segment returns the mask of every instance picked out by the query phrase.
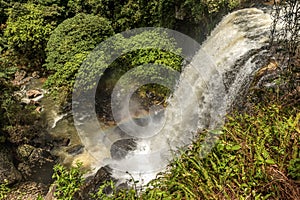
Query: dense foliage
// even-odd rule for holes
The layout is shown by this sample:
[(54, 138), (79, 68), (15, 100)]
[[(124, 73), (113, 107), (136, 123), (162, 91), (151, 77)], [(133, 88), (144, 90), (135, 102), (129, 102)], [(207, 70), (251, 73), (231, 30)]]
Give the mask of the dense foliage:
[[(29, 144), (36, 138), (41, 136), (41, 127), (37, 127), (36, 122), (41, 118), (32, 105), (21, 104), (15, 93), (21, 86), (12, 83), (16, 73), (24, 69), (29, 77), (36, 70), (47, 80), (45, 85), (48, 89), (57, 93), (69, 95), (72, 89), (77, 75), (84, 78), (79, 83), (86, 83), (80, 89), (87, 90), (91, 88), (96, 76), (107, 75), (111, 84), (104, 84), (99, 90), (107, 89), (111, 91), (119, 78), (130, 70), (135, 69), (133, 76), (143, 79), (152, 78), (154, 82), (161, 79), (160, 74), (170, 75), (164, 81), (174, 83), (174, 78), (168, 72), (182, 72), (182, 63), (181, 50), (166, 32), (146, 31), (128, 38), (118, 34), (101, 49), (95, 47), (116, 33), (140, 27), (154, 26), (171, 28), (195, 37), (199, 41), (203, 40), (207, 34), (224, 14), (240, 6), (242, 2), (256, 2), (256, 0), (156, 0), (152, 1), (142, 0), (124, 0), (120, 1), (110, 0), (0, 0), (0, 145), (9, 145), (16, 148), (23, 143)], [(299, 103), (299, 2), (295, 0), (286, 0), (277, 5), (274, 17), (274, 54), (283, 64), (279, 79), (275, 80), (285, 87), (267, 91), (255, 91), (251, 94), (255, 102), (247, 102), (251, 105), (245, 113), (232, 113), (222, 131), (211, 131), (211, 139), (219, 135), (221, 139), (206, 159), (199, 156), (200, 148), (204, 133), (199, 133), (199, 138), (190, 150), (184, 152), (170, 164), (170, 173), (167, 173), (150, 183), (150, 187), (140, 191), (134, 189), (119, 191), (112, 182), (108, 182), (100, 187), (97, 193), (90, 196), (96, 199), (229, 199), (266, 199), (270, 198), (289, 199), (300, 199), (299, 182), (300, 178)], [(56, 186), (55, 197), (59, 199), (73, 199), (73, 194), (79, 191), (84, 179), (80, 164), (69, 169), (57, 164), (54, 168), (53, 180)], [(155, 95), (164, 98), (170, 94), (170, 90), (160, 85), (150, 84), (139, 89), (139, 94), (142, 98), (149, 91)], [(5, 198), (10, 191), (11, 184), (3, 183), (0, 187), (0, 199)], [(117, 58), (111, 63), (114, 54), (101, 54), (111, 49), (116, 50)], [(108, 197), (103, 190), (107, 187), (112, 188), (113, 194)], [(89, 65), (86, 71), (79, 70), (82, 65)], [(122, 84), (129, 84), (131, 80), (122, 79)], [(283, 29), (275, 30), (279, 24), (283, 24)], [(106, 99), (111, 93), (103, 93)], [(143, 64), (147, 68), (139, 68)], [(284, 13), (283, 18), (278, 14)], [(289, 7), (296, 8), (292, 11)], [(262, 103), (258, 104), (258, 98)], [(15, 165), (19, 161), (15, 159)], [(113, 74), (110, 78), (109, 73)]]
[[(118, 75), (118, 77), (133, 68), (144, 64), (159, 64), (162, 70), (168, 68), (171, 70), (181, 71), (181, 64), (182, 60), (181, 55), (181, 50), (176, 47), (176, 42), (168, 36), (168, 34), (162, 30), (161, 31), (155, 30), (148, 31), (142, 31), (130, 37), (125, 37), (120, 34), (115, 35), (115, 36), (99, 46), (92, 52), (83, 64), (83, 70), (78, 74), (80, 78), (77, 83), (76, 89), (83, 88), (88, 90), (92, 87), (94, 82), (99, 76), (103, 75), (105, 69), (109, 68), (113, 68)], [(161, 72), (154, 71), (147, 68), (136, 69), (133, 74), (141, 79), (144, 79), (150, 77), (154, 80), (160, 77)]]
[(8, 45), (13, 51), (19, 55), (20, 59), (25, 60), (30, 64), (36, 67), (42, 64), (45, 57), (44, 49), (51, 34), (56, 25), (54, 19), (59, 16), (59, 10), (57, 6), (53, 6), (47, 7), (42, 5), (30, 3), (21, 4), (15, 3), (12, 8), (8, 8), (8, 17), (5, 28), (4, 35), (7, 39)]
[(53, 32), (47, 44), (47, 57), (45, 66), (49, 71), (53, 71), (55, 73), (51, 76), (50, 76), (47, 82), (47, 86), (56, 87), (71, 87), (74, 82), (75, 76), (81, 64), (86, 57), (87, 54), (98, 44), (114, 33), (109, 21), (106, 19), (98, 16), (85, 14), (77, 14), (75, 17), (66, 20), (59, 25)]
[(84, 173), (81, 168), (81, 164), (77, 163), (76, 167), (71, 167), (69, 170), (63, 166), (58, 164), (54, 166), (54, 171), (53, 175), (54, 183), (56, 189), (55, 190), (54, 196), (59, 200), (72, 200), (73, 198), (74, 193), (79, 190), (80, 186), (83, 184), (84, 180), (83, 175)]

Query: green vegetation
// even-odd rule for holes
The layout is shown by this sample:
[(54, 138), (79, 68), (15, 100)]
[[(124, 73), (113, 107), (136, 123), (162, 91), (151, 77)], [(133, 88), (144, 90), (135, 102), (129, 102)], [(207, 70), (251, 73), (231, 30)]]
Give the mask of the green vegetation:
[[(158, 178), (150, 182), (148, 186), (144, 188), (142, 192), (134, 189), (117, 191), (112, 181), (107, 182), (101, 186), (96, 194), (90, 194), (95, 199), (248, 199), (246, 198), (255, 199), (294, 199), (299, 196), (299, 190), (297, 183), (300, 179), (300, 170), (299, 166), (300, 154), (300, 116), (298, 108), (286, 107), (276, 104), (269, 104), (267, 105), (258, 105), (252, 108), (251, 113), (245, 113), (241, 114), (235, 113), (228, 117), (228, 120), (221, 131), (211, 131), (199, 133), (199, 137), (189, 150), (183, 151), (180, 157), (176, 158), (170, 165), (170, 170), (166, 173), (161, 174)], [(76, 173), (72, 173), (71, 178), (66, 178), (70, 174), (64, 172), (57, 176), (57, 180), (61, 180), (65, 184), (72, 180), (74, 181), (73, 185), (69, 185), (67, 189), (63, 186), (58, 189), (64, 191), (69, 195), (68, 191), (76, 191), (79, 185), (82, 175), (76, 167)], [(209, 140), (205, 140), (207, 145), (212, 141), (219, 137), (218, 142), (209, 154), (204, 159), (201, 155), (205, 149), (203, 142), (206, 134), (209, 134)], [(108, 187), (112, 188), (113, 195), (106, 195), (103, 190)]]
[[(77, 0), (67, 1), (51, 0), (43, 1), (39, 0), (29, 1), (14, 1), (2, 0), (0, 12), (3, 14), (1, 20), (1, 49), (5, 46), (6, 50), (1, 54), (13, 63), (7, 63), (8, 66), (12, 64), (20, 68), (24, 68), (30, 71), (37, 70), (41, 71), (49, 77), (45, 86), (54, 91), (69, 93), (72, 87), (78, 68), (85, 59), (87, 55), (95, 46), (108, 37), (115, 33), (139, 27), (156, 26), (161, 26), (174, 29), (181, 26), (179, 21), (184, 21), (188, 24), (192, 23), (197, 24), (211, 24), (214, 13), (224, 13), (238, 6), (236, 0), (226, 1), (221, 0), (215, 1), (205, 1), (198, 3), (195, 1), (172, 1), (168, 0), (158, 1), (147, 1), (143, 0), (135, 1), (128, 0), (120, 2), (116, 2), (111, 0), (95, 0), (89, 1)], [(165, 57), (163, 63), (169, 66), (178, 61), (178, 58), (168, 55), (168, 52), (152, 53), (142, 52), (135, 51), (135, 58), (142, 57), (146, 62), (148, 54), (152, 60), (155, 58)], [(181, 64), (175, 63), (177, 69)]]
[(9, 188), (7, 183), (3, 183), (1, 184), (0, 185), (0, 199), (2, 199), (6, 198), (7, 194), (12, 190)]
[(54, 166), (54, 171), (53, 176), (55, 188), (54, 196), (59, 200), (72, 200), (73, 198), (74, 193), (79, 190), (80, 186), (83, 184), (84, 180), (83, 176), (84, 172), (81, 168), (82, 164), (81, 163), (77, 163), (77, 165), (68, 169), (63, 166), (59, 164)]
[[(131, 75), (141, 81), (147, 80), (150, 82), (158, 82), (162, 75), (164, 76), (166, 84), (174, 86), (176, 78), (172, 73), (177, 72), (181, 72), (182, 63), (181, 50), (177, 46), (176, 42), (168, 36), (166, 31), (150, 30), (148, 31), (139, 31), (135, 36), (128, 37), (118, 34), (113, 37), (100, 46), (88, 56), (87, 60), (83, 63), (82, 68), (78, 75), (80, 78), (75, 86), (76, 90), (80, 92), (84, 89), (88, 90), (94, 87), (94, 83), (97, 78), (103, 75), (108, 68), (113, 71), (113, 78), (109, 78), (110, 86), (106, 85), (106, 89), (112, 89), (121, 76), (130, 70), (134, 69)], [(141, 88), (140, 93), (151, 90), (159, 96), (166, 98), (170, 92), (168, 89), (163, 89), (163, 87), (156, 84), (150, 84)], [(133, 84), (132, 80), (123, 79), (122, 85)], [(153, 64), (155, 65), (144, 66), (148, 64)], [(115, 57), (116, 58), (112, 63), (112, 61)]]
[(55, 73), (49, 77), (45, 85), (53, 90), (64, 87), (69, 92), (74, 83), (75, 76), (81, 64), (89, 52), (95, 48), (97, 44), (98, 44), (114, 33), (109, 21), (107, 19), (97, 16), (84, 14), (82, 13), (64, 21), (54, 30), (48, 42), (46, 51), (47, 57), (45, 66), (49, 71), (53, 71)]
[(14, 7), (8, 8), (8, 18), (6, 23), (6, 27), (4, 31), (4, 35), (7, 39), (7, 42), (10, 48), (16, 53), (17, 53), (21, 60), (25, 60), (29, 64), (34, 66), (38, 66), (42, 64), (45, 57), (44, 52), (45, 47), (52, 31), (55, 28), (56, 24), (53, 19), (59, 16), (59, 10), (56, 6), (46, 7), (42, 5), (30, 3), (20, 4), (15, 2)]
[[(18, 84), (11, 84), (17, 71), (25, 70), (29, 77), (33, 71), (38, 71), (43, 78), (48, 78), (44, 86), (52, 91), (51, 95), (59, 94), (59, 98), (70, 96), (77, 75), (84, 78), (79, 83), (80, 89), (88, 90), (92, 87), (96, 76), (105, 75), (107, 67), (113, 74), (109, 84), (99, 88), (111, 90), (120, 77), (130, 70), (135, 69), (132, 75), (144, 80), (150, 77), (155, 82), (160, 79), (160, 74), (168, 74), (167, 84), (174, 84), (174, 77), (171, 72), (182, 72), (181, 50), (166, 32), (146, 31), (127, 38), (117, 33), (112, 41), (101, 49), (94, 49), (100, 43), (116, 33), (135, 28), (154, 26), (171, 28), (196, 37), (201, 40), (199, 35), (205, 36), (225, 13), (237, 8), (244, 2), (255, 2), (255, 0), (207, 0), (203, 1), (189, 0), (126, 0), (122, 1), (108, 0), (72, 0), (68, 1), (56, 0), (0, 0), (0, 145), (16, 146), (29, 143), (41, 135), (41, 128), (35, 124), (41, 118), (32, 105), (21, 105), (15, 91), (21, 90)], [(294, 29), (299, 19), (288, 16), (298, 14), (285, 9), (287, 18), (283, 18), (284, 28), (276, 37), (273, 44), (277, 51), (273, 53), (286, 67), (276, 80), (276, 88), (264, 91), (252, 91), (247, 111), (231, 112), (222, 130), (208, 131), (202, 132), (189, 150), (182, 150), (182, 154), (171, 162), (169, 172), (161, 174), (141, 191), (134, 188), (127, 190), (117, 190), (112, 180), (103, 184), (95, 194), (91, 194), (91, 198), (98, 199), (272, 199), (300, 199), (300, 148), (299, 79), (299, 29)], [(55, 165), (53, 177), (56, 187), (54, 196), (58, 199), (72, 199), (84, 183), (84, 172), (80, 164), (69, 169), (60, 165)], [(165, 99), (172, 93), (168, 88), (155, 84), (148, 84), (139, 89), (139, 95), (144, 98), (149, 91), (161, 99)], [(210, 137), (206, 144), (219, 138), (218, 142), (206, 158), (201, 156), (205, 149), (201, 144), (208, 133)], [(3, 182), (0, 186), (0, 199), (4, 199), (11, 190), (11, 186)], [(110, 63), (114, 55), (100, 54), (113, 48), (120, 56)], [(287, 6), (296, 5), (297, 0), (285, 0)], [(104, 190), (109, 187), (113, 193), (107, 196)], [(78, 69), (82, 66), (90, 65), (85, 72)], [(291, 35), (291, 41), (286, 41), (286, 35)], [(131, 80), (124, 79), (124, 86)], [(13, 154), (15, 165), (19, 163)], [(280, 9), (275, 17), (275, 25)], [(284, 59), (287, 53), (290, 59)], [(146, 68), (137, 67), (145, 64)], [(287, 84), (282, 88), (278, 87)]]

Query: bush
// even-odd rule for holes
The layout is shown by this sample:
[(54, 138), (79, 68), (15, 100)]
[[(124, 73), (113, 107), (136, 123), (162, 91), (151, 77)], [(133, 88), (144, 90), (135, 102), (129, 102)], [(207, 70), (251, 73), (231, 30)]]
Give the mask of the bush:
[[(78, 74), (79, 79), (76, 86), (76, 92), (82, 92), (82, 90), (89, 90), (94, 88), (94, 84), (98, 77), (107, 75), (104, 74), (105, 69), (111, 69), (114, 73), (113, 77), (115, 84), (122, 75), (124, 75), (128, 70), (135, 69), (132, 75), (139, 80), (149, 80), (156, 83), (162, 78), (161, 75), (171, 71), (175, 72), (176, 71), (181, 72), (181, 66), (182, 60), (181, 53), (181, 49), (178, 48), (175, 40), (169, 37), (167, 33), (163, 31), (152, 30), (148, 31), (139, 32), (127, 37), (124, 37), (120, 34), (116, 35), (108, 40), (92, 52), (83, 64), (82, 69)], [(175, 83), (174, 76), (169, 76), (168, 78), (164, 77), (166, 82)], [(122, 85), (128, 85), (133, 84), (131, 80), (123, 79)], [(154, 64), (154, 65), (149, 65), (142, 68), (137, 67), (145, 64)], [(156, 64), (160, 68), (153, 68)], [(116, 60), (111, 60), (116, 57)]]
[(21, 60), (26, 60), (30, 64), (32, 64), (36, 66), (42, 63), (45, 56), (44, 51), (47, 42), (50, 35), (56, 26), (55, 18), (59, 15), (60, 10), (57, 6), (53, 6), (49, 7), (31, 3), (21, 4), (16, 2), (12, 7), (8, 9), (8, 15), (7, 26), (5, 30), (4, 35), (7, 39), (8, 44), (10, 49), (13, 49), (15, 53), (17, 53)]
[(47, 44), (46, 52), (47, 56), (45, 67), (49, 70), (53, 71), (55, 73), (50, 76), (46, 83), (46, 86), (51, 87), (65, 87), (68, 91), (72, 86), (75, 78), (75, 74), (88, 53), (90, 51), (95, 48), (96, 45), (110, 36), (114, 33), (109, 21), (106, 19), (98, 16), (85, 14), (79, 14), (74, 17), (66, 20), (61, 23), (53, 32)]
[(55, 181), (54, 184), (56, 185), (56, 189), (54, 195), (58, 200), (72, 200), (74, 195), (76, 191), (78, 191), (80, 187), (83, 183), (84, 182), (84, 178), (83, 177), (84, 173), (81, 168), (82, 164), (83, 163), (77, 163), (77, 165), (68, 169), (63, 166), (59, 164), (54, 166), (54, 172), (53, 176), (52, 176)]
[[(111, 20), (115, 31), (119, 32), (130, 29), (145, 25), (143, 20), (145, 16), (143, 14), (144, 10), (143, 5), (148, 5), (150, 2), (142, 1), (130, 1), (126, 0), (117, 2), (112, 0), (92, 0), (88, 1), (82, 0), (71, 0), (66, 4), (67, 10), (67, 14), (70, 15), (82, 12), (82, 13), (93, 14), (99, 15)], [(149, 23), (152, 19), (147, 19)]]
[(6, 182), (1, 184), (0, 185), (0, 199), (4, 199), (8, 196), (7, 195), (11, 190), (8, 186), (7, 179)]

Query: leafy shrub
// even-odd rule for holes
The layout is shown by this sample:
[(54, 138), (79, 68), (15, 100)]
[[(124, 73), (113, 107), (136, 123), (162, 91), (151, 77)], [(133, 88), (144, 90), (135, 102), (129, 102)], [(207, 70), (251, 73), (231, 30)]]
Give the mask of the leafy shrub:
[(0, 199), (5, 199), (7, 195), (11, 190), (8, 186), (7, 183), (2, 183), (4, 184), (0, 184)]
[(8, 15), (7, 26), (3, 35), (7, 38), (8, 46), (18, 54), (20, 58), (29, 62), (29, 63), (37, 65), (42, 63), (45, 56), (44, 51), (45, 47), (50, 35), (56, 26), (55, 18), (59, 15), (60, 10), (57, 6), (53, 6), (49, 7), (31, 3), (19, 4), (21, 3), (15, 3), (12, 7), (8, 9)]
[[(140, 80), (150, 80), (153, 82), (157, 82), (157, 80), (162, 79), (161, 74), (165, 75), (171, 71), (175, 72), (176, 71), (181, 72), (181, 64), (182, 62), (181, 51), (178, 47), (174, 39), (170, 38), (166, 32), (156, 30), (146, 31), (139, 32), (132, 36), (124, 37), (120, 34), (116, 35), (97, 48), (91, 53), (83, 64), (82, 69), (78, 74), (79, 78), (76, 86), (76, 92), (82, 92), (82, 90), (89, 90), (94, 88), (94, 84), (98, 77), (103, 75), (106, 69), (113, 69), (118, 74), (114, 78), (116, 82), (124, 74), (129, 70), (134, 69), (131, 75)], [(174, 77), (170, 75), (168, 78), (164, 77), (166, 82), (175, 83)], [(133, 84), (131, 81), (124, 78), (122, 84), (128, 85)], [(153, 68), (153, 65), (149, 65), (145, 67), (137, 67), (144, 64), (154, 64), (160, 67), (158, 68)], [(106, 52), (107, 56), (102, 52)], [(111, 60), (115, 58), (117, 60)]]
[(53, 32), (47, 44), (46, 52), (47, 54), (46, 64), (44, 66), (49, 70), (55, 72), (52, 76), (51, 75), (45, 84), (49, 87), (66, 87), (67, 89), (71, 87), (74, 81), (76, 73), (82, 62), (85, 58), (89, 51), (95, 48), (96, 45), (110, 36), (114, 33), (109, 21), (106, 19), (98, 16), (83, 14), (79, 14), (74, 17), (66, 20), (61, 23)]
[(57, 199), (62, 200), (72, 200), (73, 198), (74, 193), (79, 190), (80, 186), (82, 185), (84, 181), (83, 177), (84, 173), (81, 168), (82, 164), (83, 163), (77, 163), (76, 167), (71, 167), (69, 170), (63, 166), (59, 164), (54, 166), (54, 170), (53, 177), (55, 186), (56, 184), (56, 189), (54, 195)]
[(300, 156), (297, 157), (299, 158), (292, 159), (289, 164), (288, 168), (289, 174), (293, 179), (300, 180)]

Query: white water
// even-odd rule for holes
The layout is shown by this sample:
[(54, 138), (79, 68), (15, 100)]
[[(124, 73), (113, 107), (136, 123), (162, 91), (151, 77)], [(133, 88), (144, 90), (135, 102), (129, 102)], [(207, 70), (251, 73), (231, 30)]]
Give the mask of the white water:
[[(122, 177), (126, 179), (131, 178), (124, 174), (125, 170), (131, 173), (134, 179), (142, 181), (142, 183), (146, 183), (155, 177), (158, 172), (163, 169), (172, 157), (169, 148), (175, 151), (177, 147), (189, 145), (197, 130), (207, 129), (215, 129), (221, 126), (224, 116), (238, 94), (244, 81), (257, 67), (253, 61), (254, 55), (244, 62), (244, 66), (239, 66), (238, 72), (227, 91), (223, 83), (224, 74), (229, 71), (234, 67), (238, 60), (243, 59), (250, 50), (259, 49), (268, 42), (269, 29), (272, 21), (270, 15), (260, 10), (254, 8), (237, 11), (226, 16), (215, 29), (203, 45), (202, 48), (194, 57), (191, 64), (182, 73), (179, 85), (170, 101), (165, 113), (165, 124), (156, 136), (148, 140), (139, 141), (137, 150), (128, 155), (124, 160), (111, 164), (112, 168), (120, 170), (115, 170), (113, 175), (117, 178)], [(215, 63), (216, 68), (210, 66)]]
[(57, 123), (61, 120), (66, 116), (67, 116), (67, 113), (61, 114), (56, 113), (58, 112), (52, 111), (53, 115), (53, 123), (51, 127), (52, 129), (56, 127)]
[[(128, 153), (125, 159), (119, 160), (115, 160), (111, 159), (109, 149), (104, 145), (98, 145), (99, 141), (106, 141), (102, 137), (97, 125), (93, 122), (87, 122), (82, 125), (82, 129), (89, 130), (88, 138), (81, 138), (88, 152), (97, 152), (97, 157), (84, 158), (87, 160), (93, 160), (92, 166), (96, 170), (103, 166), (108, 164), (113, 170), (112, 176), (120, 180), (120, 182), (128, 180), (132, 177), (144, 184), (148, 182), (155, 177), (157, 173), (164, 170), (169, 162), (174, 156), (171, 152), (178, 148), (189, 145), (195, 137), (197, 131), (205, 129), (217, 129), (222, 125), (225, 114), (230, 107), (250, 75), (254, 73), (258, 66), (255, 60), (257, 54), (264, 52), (260, 48), (266, 45), (268, 41), (269, 31), (272, 21), (270, 15), (258, 9), (253, 8), (234, 12), (226, 16), (213, 31), (210, 36), (204, 43), (201, 50), (195, 55), (191, 63), (186, 67), (181, 75), (179, 83), (164, 113), (164, 123), (160, 130), (154, 137), (137, 140), (137, 150)], [(249, 54), (250, 50), (259, 50), (254, 54)], [(226, 77), (228, 73), (232, 75), (229, 79)], [(130, 177), (126, 172), (127, 170), (131, 175)]]

